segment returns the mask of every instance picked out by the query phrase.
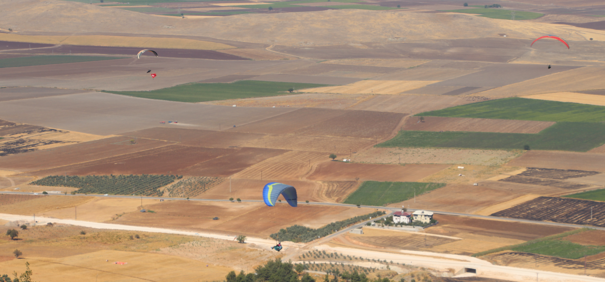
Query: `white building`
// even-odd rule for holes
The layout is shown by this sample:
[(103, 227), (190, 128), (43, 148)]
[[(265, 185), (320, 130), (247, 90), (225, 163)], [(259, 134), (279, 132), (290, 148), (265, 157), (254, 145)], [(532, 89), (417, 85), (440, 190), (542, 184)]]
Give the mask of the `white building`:
[(418, 210), (413, 213), (413, 220), (415, 221), (419, 221), (425, 224), (431, 223), (430, 222), (433, 217), (433, 212), (430, 211)]
[(411, 221), (411, 213), (407, 213), (405, 210), (405, 209), (403, 205), (401, 211), (395, 212), (393, 215), (393, 222), (397, 224), (398, 223), (409, 224)]

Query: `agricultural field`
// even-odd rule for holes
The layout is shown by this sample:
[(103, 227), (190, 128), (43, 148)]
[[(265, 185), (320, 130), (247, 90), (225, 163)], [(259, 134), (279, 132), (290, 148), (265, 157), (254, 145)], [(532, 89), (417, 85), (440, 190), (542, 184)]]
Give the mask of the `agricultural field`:
[(184, 178), (170, 186), (166, 187), (163, 194), (169, 197), (177, 197), (184, 198), (195, 197), (205, 192), (215, 186), (218, 185), (224, 181), (224, 178), (214, 177), (190, 177), (188, 178)]
[(519, 11), (507, 10), (492, 8), (478, 8), (476, 9), (470, 9), (450, 10), (446, 11), (449, 12), (461, 13), (472, 14), (477, 14), (483, 17), (498, 19), (519, 20), (530, 20), (538, 18), (544, 15), (539, 13), (523, 11)]
[(550, 197), (540, 197), (507, 209), (492, 214), (492, 216), (496, 216), (534, 220), (543, 221), (547, 221), (585, 225), (590, 225), (602, 227), (605, 226), (605, 203), (601, 202), (578, 199)]
[(600, 189), (596, 190), (584, 192), (568, 195), (563, 196), (563, 197), (568, 198), (581, 199), (597, 201), (601, 201), (605, 202), (605, 189)]
[(563, 102), (584, 104), (600, 106), (605, 106), (605, 95), (599, 95), (587, 94), (572, 92), (560, 92), (556, 93), (541, 94), (528, 96), (521, 97), (523, 98), (542, 100)]
[(152, 196), (161, 196), (165, 193), (158, 189), (167, 185), (183, 177), (172, 175), (126, 175), (96, 176), (90, 175), (82, 177), (78, 176), (57, 175), (55, 176), (49, 176), (32, 182), (31, 185), (54, 186), (58, 186), (80, 188), (72, 193), (87, 194), (137, 195)]
[(414, 197), (419, 196), (445, 186), (445, 183), (430, 183), (408, 182), (388, 182), (366, 181), (354, 192), (345, 199), (344, 203), (376, 206), (380, 206), (404, 201)]
[(487, 166), (495, 166), (502, 165), (521, 155), (521, 150), (516, 151), (508, 150), (483, 150), (461, 149), (425, 148), (398, 148), (394, 147), (382, 148), (375, 147), (357, 153), (353, 156), (352, 161), (359, 163), (394, 164), (457, 164)]
[(592, 171), (605, 172), (605, 154), (592, 154), (572, 152), (554, 151), (539, 151), (529, 150), (519, 157), (509, 162), (506, 166), (525, 167), (532, 167), (549, 168), (567, 170), (577, 170)]
[(560, 122), (536, 134), (500, 133), (476, 132), (447, 132), (407, 131), (400, 131), (398, 135), (392, 139), (377, 145), (377, 147), (430, 147), (453, 148), (490, 149), (520, 149), (555, 150), (585, 152), (605, 144), (605, 124), (601, 123), (579, 122)]
[(108, 60), (123, 59), (124, 57), (93, 56), (80, 56), (58, 55), (47, 56), (45, 55), (38, 56), (34, 56), (13, 58), (8, 58), (0, 59), (0, 68), (21, 67), (34, 66), (45, 65), (60, 64), (73, 63), (86, 62)]
[(556, 123), (553, 122), (517, 120), (495, 119), (463, 118), (439, 117), (418, 117), (414, 116), (407, 119), (405, 124), (402, 130), (415, 131), (455, 131), (478, 132), (511, 133), (516, 133), (535, 134), (540, 132)]
[(441, 110), (425, 112), (416, 115), (420, 116), (462, 117), (471, 118), (506, 119), (563, 122), (600, 122), (605, 121), (605, 112), (601, 106), (588, 105), (584, 104), (559, 102), (520, 98), (506, 98), (502, 99), (493, 100), (454, 107)]
[(155, 99), (184, 102), (201, 102), (221, 100), (275, 96), (288, 94), (288, 89), (297, 89), (315, 87), (319, 87), (323, 85), (298, 83), (273, 82), (255, 81), (239, 81), (231, 83), (199, 83), (187, 84), (161, 89), (149, 91), (106, 91), (111, 93), (151, 99)]
[(367, 164), (336, 162), (335, 160), (318, 164), (316, 168), (307, 178), (311, 180), (326, 181), (369, 181), (367, 180), (378, 181), (405, 182), (414, 182), (439, 172), (449, 167), (448, 165), (436, 164), (423, 164), (391, 165)]

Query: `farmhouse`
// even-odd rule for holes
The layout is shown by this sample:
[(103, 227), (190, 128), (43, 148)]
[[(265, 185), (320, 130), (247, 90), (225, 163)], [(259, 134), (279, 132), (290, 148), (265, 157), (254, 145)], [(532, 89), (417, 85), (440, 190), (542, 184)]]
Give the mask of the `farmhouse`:
[(413, 220), (415, 221), (419, 221), (425, 224), (426, 224), (430, 223), (432, 218), (433, 218), (433, 212), (421, 210), (418, 210), (413, 213)]
[(407, 212), (402, 211), (398, 211), (393, 214), (393, 222), (397, 224), (398, 223), (408, 224), (412, 221), (411, 220), (410, 218), (412, 214)]

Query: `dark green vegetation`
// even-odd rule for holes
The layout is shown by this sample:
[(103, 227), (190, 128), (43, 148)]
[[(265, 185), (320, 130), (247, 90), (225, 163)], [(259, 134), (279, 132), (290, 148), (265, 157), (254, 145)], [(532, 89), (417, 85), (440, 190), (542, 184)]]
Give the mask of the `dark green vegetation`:
[(221, 183), (224, 179), (217, 177), (192, 177), (190, 178), (184, 179), (172, 185), (166, 189), (169, 197), (194, 197)]
[(372, 10), (389, 10), (396, 9), (398, 8), (373, 5), (361, 5), (357, 4), (359, 5), (340, 5), (326, 6), (322, 6), (324, 7), (334, 9), (353, 9)]
[(264, 265), (259, 266), (255, 269), (255, 273), (245, 274), (242, 270), (238, 275), (232, 270), (226, 277), (226, 282), (252, 282), (259, 281), (288, 282), (293, 281), (312, 282), (316, 281), (306, 272), (299, 281), (298, 275), (306, 269), (304, 266), (300, 265), (294, 266), (291, 262), (286, 263), (282, 262), (279, 258), (274, 261), (269, 261)]
[(600, 190), (596, 190), (579, 193), (570, 195), (562, 196), (568, 198), (584, 199), (588, 200), (605, 201), (605, 189), (598, 189)]
[(529, 145), (529, 148), (541, 150), (559, 150), (584, 152), (596, 147), (603, 145), (605, 142), (605, 123), (576, 122), (560, 122), (548, 128), (537, 134), (493, 133), (483, 132), (441, 132), (419, 131), (400, 131), (398, 135), (392, 139), (375, 146), (380, 147), (432, 147), (455, 148), (494, 149), (523, 149), (525, 145)]
[(413, 198), (415, 194), (417, 196), (445, 186), (445, 183), (431, 183), (409, 182), (388, 182), (366, 181), (353, 193), (344, 201), (344, 203), (366, 205), (379, 206), (404, 201)]
[(21, 57), (0, 59), (0, 68), (19, 67), (32, 66), (57, 64), (74, 63), (81, 62), (98, 61), (107, 60), (122, 59), (125, 57), (115, 57), (93, 56), (82, 56), (60, 55), (40, 55), (42, 56)]
[(221, 100), (283, 95), (288, 94), (288, 89), (291, 88), (299, 89), (325, 86), (315, 84), (274, 82), (258, 81), (239, 81), (232, 83), (197, 83), (180, 85), (168, 88), (150, 91), (108, 91), (106, 92), (145, 98), (185, 102), (199, 102)]
[[(32, 278), (33, 272), (29, 267), (29, 262), (25, 262), (26, 269), (23, 273), (19, 275), (15, 270), (13, 273), (13, 277), (15, 278), (11, 279), (8, 274), (3, 274), (0, 278), (0, 282), (29, 282), (33, 281)], [(15, 253), (17, 252), (21, 253), (20, 251), (16, 250), (15, 249)]]
[(569, 241), (563, 240), (563, 238), (569, 236), (583, 232), (589, 231), (591, 229), (582, 228), (584, 229), (577, 229), (549, 236), (515, 245), (507, 246), (486, 251), (474, 254), (473, 257), (478, 257), (494, 253), (508, 250), (546, 255), (571, 259), (575, 259), (600, 253), (605, 251), (605, 246), (586, 246), (573, 243)]
[(324, 237), (358, 222), (384, 215), (386, 212), (378, 211), (373, 213), (348, 219), (341, 221), (331, 223), (318, 229), (314, 229), (297, 225), (291, 226), (285, 229), (281, 229), (278, 233), (271, 234), (270, 237), (276, 240), (280, 241), (309, 242), (319, 238), (320, 237)]
[(565, 122), (605, 122), (605, 107), (574, 103), (559, 102), (520, 98), (507, 98), (503, 99), (493, 100), (453, 107), (441, 110), (426, 112), (416, 115), (420, 116), (461, 117), (472, 118), (503, 119), (544, 121)]
[(132, 195), (157, 196), (163, 195), (163, 191), (157, 189), (167, 185), (182, 177), (183, 176), (167, 175), (129, 175), (93, 176), (89, 175), (84, 177), (78, 176), (49, 176), (30, 183), (33, 185), (70, 187), (79, 188), (78, 193), (104, 194), (123, 195)]
[(66, 0), (69, 1), (80, 2), (88, 4), (92, 1), (92, 3), (107, 3), (111, 2), (113, 7), (114, 6), (113, 4), (118, 3), (128, 4), (133, 6), (138, 5), (150, 5), (163, 3), (167, 3), (190, 2), (203, 2), (216, 1), (214, 0), (103, 0), (105, 1), (97, 0)]
[(514, 13), (514, 20), (526, 20), (535, 19), (544, 15), (540, 13), (529, 12), (523, 11), (517, 11), (498, 9), (493, 9), (479, 8), (477, 9), (470, 9), (450, 10), (446, 12), (451, 12), (473, 14), (478, 14), (484, 17), (492, 18), (497, 19), (504, 19), (513, 20), (513, 11)]

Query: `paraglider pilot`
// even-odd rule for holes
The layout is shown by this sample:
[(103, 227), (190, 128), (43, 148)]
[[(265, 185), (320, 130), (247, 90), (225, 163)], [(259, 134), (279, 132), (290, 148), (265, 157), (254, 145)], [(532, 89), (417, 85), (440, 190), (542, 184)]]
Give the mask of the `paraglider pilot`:
[(275, 246), (271, 248), (279, 252), (280, 251), (281, 251), (283, 247), (282, 246), (280, 241), (276, 246)]

